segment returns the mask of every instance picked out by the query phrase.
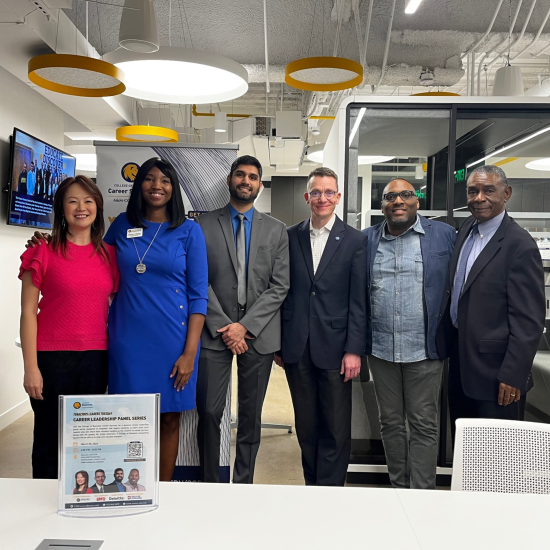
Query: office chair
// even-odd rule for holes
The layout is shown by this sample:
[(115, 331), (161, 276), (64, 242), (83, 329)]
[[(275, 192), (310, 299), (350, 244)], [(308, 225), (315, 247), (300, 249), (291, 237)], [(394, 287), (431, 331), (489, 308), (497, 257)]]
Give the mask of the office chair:
[(550, 425), (530, 422), (490, 419), (457, 419), (456, 424), (456, 433), (451, 490), (514, 493), (527, 493), (550, 494)]

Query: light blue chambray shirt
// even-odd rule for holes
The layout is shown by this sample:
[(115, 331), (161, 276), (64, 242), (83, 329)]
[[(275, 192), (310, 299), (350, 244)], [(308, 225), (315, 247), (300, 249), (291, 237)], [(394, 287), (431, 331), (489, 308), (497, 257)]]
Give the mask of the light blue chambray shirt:
[[(502, 213), (487, 221), (482, 223), (478, 223), (478, 232), (474, 237), (474, 243), (467, 261), (464, 283), (467, 281), (469, 274), (474, 263), (477, 258), (494, 235), (500, 226), (505, 214), (505, 210)], [(457, 266), (459, 265), (462, 257), (462, 250), (461, 250), (458, 261)], [(453, 286), (454, 286), (456, 279), (456, 272), (453, 282)], [(471, 235), (467, 237), (471, 239)], [(467, 238), (464, 242), (466, 243)]]
[(423, 263), (420, 240), (420, 235), (425, 233), (418, 216), (415, 224), (404, 233), (396, 237), (386, 232), (386, 222), (374, 262), (370, 296), (372, 316), (372, 355), (387, 361), (406, 363), (420, 361), (427, 358), (425, 328), (425, 319), (423, 293)]

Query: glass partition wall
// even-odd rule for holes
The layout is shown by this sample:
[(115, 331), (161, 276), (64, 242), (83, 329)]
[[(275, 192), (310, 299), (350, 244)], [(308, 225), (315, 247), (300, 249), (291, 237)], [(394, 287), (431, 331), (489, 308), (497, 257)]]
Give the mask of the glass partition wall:
[[(412, 182), (420, 203), (420, 214), (452, 225), (458, 229), (470, 214), (466, 206), (466, 182), (469, 174), (479, 165), (494, 164), (503, 168), (514, 191), (508, 205), (508, 213), (533, 236), (539, 245), (547, 279), (547, 319), (550, 314), (550, 107), (523, 105), (495, 105), (455, 104), (441, 105), (355, 104), (347, 106), (346, 133), (347, 137), (346, 170), (344, 181), (344, 219), (360, 230), (383, 221), (381, 199), (384, 187), (394, 178), (402, 178)], [(387, 479), (384, 454), (381, 440), (376, 400), (365, 360), (360, 378), (353, 385), (352, 456), (348, 476), (348, 482), (384, 483)], [(533, 367), (534, 388), (529, 392), (524, 420), (550, 422), (550, 347), (544, 334)], [(441, 395), (440, 435), (438, 482), (448, 483), (452, 456), (446, 392), (446, 369)]]

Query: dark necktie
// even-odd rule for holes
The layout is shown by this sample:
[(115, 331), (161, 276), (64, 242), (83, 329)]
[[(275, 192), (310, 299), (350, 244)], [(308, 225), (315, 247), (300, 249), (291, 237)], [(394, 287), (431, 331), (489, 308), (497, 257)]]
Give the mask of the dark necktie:
[(246, 306), (246, 288), (247, 284), (246, 277), (246, 243), (244, 223), (244, 214), (240, 213), (237, 216), (239, 220), (239, 226), (237, 232), (237, 244), (236, 248), (237, 256), (237, 266), (238, 288), (238, 302), (240, 306)]
[(102, 485), (99, 489), (99, 492), (102, 493), (103, 493), (103, 487)]
[(464, 285), (467, 265), (470, 254), (472, 250), (475, 239), (475, 235), (479, 233), (478, 224), (474, 224), (470, 233), (463, 246), (458, 267), (457, 268), (454, 284), (452, 291), (450, 313), (452, 322), (455, 327), (457, 327), (458, 313), (458, 302)]

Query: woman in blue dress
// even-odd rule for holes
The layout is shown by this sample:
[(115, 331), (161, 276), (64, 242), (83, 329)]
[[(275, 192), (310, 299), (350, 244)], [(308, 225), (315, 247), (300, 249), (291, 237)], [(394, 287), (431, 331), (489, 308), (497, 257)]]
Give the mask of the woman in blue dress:
[(180, 412), (194, 408), (200, 338), (207, 309), (208, 291), (207, 256), (204, 236), (198, 224), (186, 218), (177, 174), (171, 164), (159, 158), (153, 158), (145, 162), (137, 173), (126, 211), (115, 219), (104, 238), (105, 242), (116, 247), (117, 261), (121, 278), (119, 291), (112, 304), (109, 317), (109, 393), (161, 393), (160, 453), (160, 480), (169, 481), (172, 476), (178, 451)]

